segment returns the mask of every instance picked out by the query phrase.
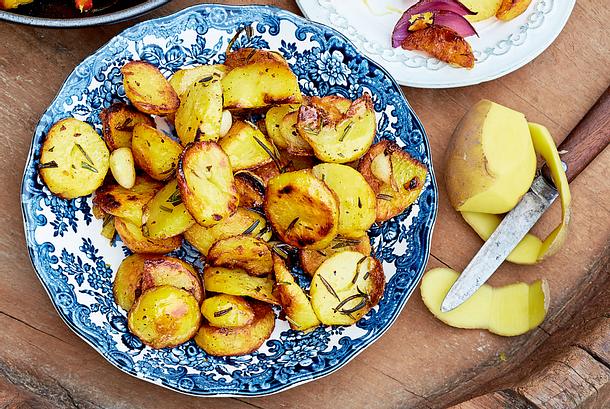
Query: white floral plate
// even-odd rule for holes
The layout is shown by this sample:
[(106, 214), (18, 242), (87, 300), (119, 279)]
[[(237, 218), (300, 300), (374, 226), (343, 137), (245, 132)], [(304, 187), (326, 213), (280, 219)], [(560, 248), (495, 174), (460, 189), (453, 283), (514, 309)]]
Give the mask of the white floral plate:
[(366, 55), (389, 71), (392, 76), (402, 85), (421, 88), (450, 88), (477, 84), (495, 79), (517, 70), (541, 54), (557, 37), (566, 23), (575, 4), (575, 0), (534, 0), (523, 14), (512, 21), (504, 22), (492, 18), (474, 24), (480, 37), (469, 37), (468, 41), (472, 46), (476, 60), (475, 67), (471, 70), (453, 67), (423, 53), (392, 48), (391, 43), (391, 34), (394, 26), (400, 17), (401, 13), (417, 1), (411, 0), (297, 0), (298, 5), (306, 16), (315, 21), (328, 25), (343, 33)]

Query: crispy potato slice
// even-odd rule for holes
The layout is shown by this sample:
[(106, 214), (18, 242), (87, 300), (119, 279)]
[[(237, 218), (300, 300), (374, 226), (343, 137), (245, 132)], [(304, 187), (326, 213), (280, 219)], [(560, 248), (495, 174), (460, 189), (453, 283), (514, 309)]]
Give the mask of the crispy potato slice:
[(163, 181), (173, 177), (182, 151), (182, 146), (176, 142), (166, 134), (146, 124), (139, 124), (133, 127), (132, 150), (136, 164), (154, 179)]
[(215, 356), (235, 356), (248, 354), (257, 350), (272, 334), (275, 324), (275, 315), (272, 309), (269, 305), (258, 302), (250, 302), (254, 313), (254, 318), (252, 322), (246, 326), (230, 328), (214, 327), (208, 323), (204, 323), (195, 336), (195, 341), (207, 354)]
[(196, 223), (195, 221), (187, 210), (181, 199), (180, 194), (176, 180), (172, 180), (153, 197), (145, 206), (143, 210), (142, 222), (150, 238), (166, 238), (176, 236), (183, 233)]
[(273, 255), (273, 263), (276, 281), (277, 292), (283, 309), (286, 315), (292, 329), (296, 330), (305, 331), (310, 330), (318, 326), (320, 322), (317, 317), (306, 294), (297, 283), (282, 259), (278, 255)]
[(235, 121), (232, 126), (227, 135), (218, 142), (221, 147), (228, 156), (231, 164), (231, 168), (235, 171), (245, 169), (254, 168), (269, 163), (277, 156), (273, 144), (262, 134), (258, 128), (250, 123), (242, 121)]
[(128, 312), (135, 301), (141, 294), (141, 282), (144, 269), (144, 262), (151, 256), (142, 254), (133, 254), (123, 259), (117, 271), (113, 284), (113, 292), (115, 303)]
[(170, 285), (177, 288), (180, 288), (191, 293), (201, 305), (204, 298), (204, 291), (198, 274), (192, 266), (181, 260), (173, 257), (163, 256), (158, 257), (151, 257), (144, 260), (141, 282), (141, 291), (143, 292), (151, 288), (166, 285)]
[(89, 124), (73, 118), (66, 118), (54, 124), (48, 132), (43, 143), (39, 167), (39, 174), (51, 192), (64, 199), (71, 199), (88, 195), (94, 192), (103, 182), (109, 168), (109, 152), (103, 140)]
[(233, 175), (228, 156), (216, 143), (203, 141), (188, 146), (181, 155), (178, 170), (178, 185), (183, 202), (197, 223), (205, 227), (209, 227), (225, 219), (235, 212), (238, 206), (238, 198)]
[(213, 226), (207, 228), (196, 224), (186, 231), (184, 235), (188, 242), (196, 248), (203, 256), (207, 256), (210, 249), (215, 242), (227, 238), (239, 235), (248, 235), (262, 239), (267, 242), (270, 238), (271, 232), (267, 225), (265, 218), (260, 214), (254, 211), (239, 207), (235, 213), (228, 218)]
[(224, 76), (227, 69), (225, 65), (219, 64), (213, 65), (204, 65), (181, 69), (177, 71), (170, 77), (169, 82), (170, 84), (182, 100), (183, 94), (196, 82), (206, 79), (211, 76), (221, 78)]
[(232, 50), (226, 54), (225, 65), (228, 70), (254, 63), (270, 61), (279, 63), (289, 67), (288, 63), (280, 53), (268, 50), (244, 47), (234, 50)]
[(527, 9), (531, 2), (531, 0), (503, 0), (499, 8), (496, 13), (496, 16), (499, 20), (506, 21), (512, 20), (520, 15)]
[(224, 294), (220, 294), (205, 299), (201, 307), (201, 312), (204, 318), (206, 318), (209, 324), (214, 327), (230, 328), (237, 327), (242, 327), (253, 322), (255, 316), (254, 311), (248, 302), (242, 297)]
[(108, 147), (112, 151), (124, 147), (131, 148), (132, 134), (134, 126), (141, 123), (151, 126), (155, 125), (154, 120), (149, 116), (139, 111), (133, 107), (122, 102), (116, 102), (109, 107), (102, 110), (99, 115), (102, 122), (102, 130), (104, 139)]
[(204, 282), (204, 288), (208, 291), (240, 296), (246, 296), (269, 303), (279, 305), (279, 301), (273, 291), (275, 281), (268, 277), (258, 277), (252, 276), (242, 270), (208, 266), (204, 270), (203, 276)]
[(301, 104), (284, 104), (269, 108), (265, 116), (265, 129), (268, 135), (278, 149), (286, 149), (288, 145), (281, 132), (280, 129), (282, 121), (286, 115), (292, 112), (297, 112)]
[(285, 142), (286, 149), (290, 154), (298, 156), (314, 156), (315, 154), (314, 150), (310, 144), (301, 136), (297, 129), (297, 124), (299, 115), (299, 111), (293, 112), (286, 114), (280, 123), (280, 133)]
[(469, 43), (452, 29), (442, 26), (433, 25), (426, 28), (412, 32), (401, 44), (402, 48), (409, 50), (423, 51), (442, 61), (446, 62), (450, 64), (466, 68), (470, 68), (474, 67), (475, 58), (471, 47)]
[(358, 252), (345, 251), (335, 254), (322, 263), (316, 272), (312, 280), (310, 291), (312, 307), (320, 321), (327, 325), (350, 325), (356, 322), (378, 303), (383, 294), (385, 283), (385, 278), (381, 264), (374, 258)]
[(315, 177), (310, 169), (284, 173), (270, 180), (267, 188), (264, 206), (265, 212), (271, 225), (282, 241), (300, 248), (320, 249), (327, 246), (337, 234), (339, 214), (338, 207), (338, 202), (334, 194), (325, 183)]
[(156, 239), (145, 237), (140, 227), (126, 220), (116, 217), (114, 222), (116, 230), (125, 245), (134, 253), (147, 253), (164, 254), (174, 250), (180, 246), (182, 242), (182, 236), (178, 236), (162, 239)]
[(234, 177), (235, 183), (239, 199), (240, 206), (251, 208), (260, 207), (263, 205), (265, 190), (265, 186), (263, 180), (255, 174), (246, 170), (235, 172)]
[(148, 114), (161, 115), (165, 115), (173, 113), (178, 109), (180, 102), (178, 95), (157, 67), (143, 61), (131, 61), (124, 65), (121, 70), (123, 77), (123, 83), (126, 95), (132, 104), (140, 111)]
[(189, 340), (197, 333), (201, 320), (198, 302), (193, 295), (186, 291), (169, 285), (165, 285), (149, 289), (140, 296), (128, 313), (128, 326), (131, 332), (135, 335), (145, 344), (153, 348), (163, 348), (177, 346)]
[(354, 101), (346, 112), (337, 118), (338, 108), (332, 107), (336, 112), (323, 110), (324, 104), (317, 104), (303, 105), (299, 110), (296, 128), (303, 139), (309, 143), (313, 149), (316, 157), (325, 162), (344, 163), (358, 159), (368, 150), (372, 143), (376, 133), (376, 122), (375, 113), (370, 95), (365, 93), (362, 97)]
[(147, 177), (138, 176), (132, 189), (126, 189), (117, 184), (113, 184), (105, 185), (98, 189), (93, 200), (94, 205), (98, 206), (105, 212), (112, 215), (126, 220), (138, 226), (142, 226), (143, 207), (152, 199), (162, 186), (159, 182), (153, 180)]
[(175, 125), (176, 131), (183, 145), (196, 141), (217, 141), (220, 136), (223, 109), (222, 104), (222, 88), (220, 79), (222, 75), (215, 73), (195, 82), (181, 95), (182, 103), (175, 116)]
[(250, 171), (260, 177), (266, 187), (270, 179), (279, 175), (280, 175), (280, 171), (277, 164), (274, 161), (265, 165), (250, 169)]
[(260, 276), (270, 274), (273, 270), (273, 263), (271, 253), (266, 243), (262, 240), (251, 236), (240, 235), (217, 241), (210, 249), (207, 256), (206, 261), (212, 265), (230, 268), (237, 268), (242, 269), (253, 275)]
[(351, 238), (355, 238), (362, 237), (375, 221), (376, 215), (376, 197), (373, 190), (364, 178), (357, 170), (345, 165), (330, 163), (324, 163), (315, 166), (312, 170), (314, 176), (325, 182), (330, 189), (336, 194), (339, 202), (339, 217), (338, 234), (344, 237)]
[(350, 239), (339, 237), (335, 238), (327, 248), (319, 250), (299, 249), (299, 258), (303, 271), (312, 276), (323, 262), (336, 253), (344, 251), (356, 251), (366, 255), (370, 255), (371, 249), (370, 239), (367, 234), (357, 239)]
[(383, 140), (373, 146), (361, 160), (358, 169), (375, 192), (377, 200), (376, 222), (383, 222), (401, 213), (417, 199), (423, 189), (427, 174), (426, 166), (412, 157), (393, 142)]
[(308, 97), (307, 104), (317, 107), (329, 117), (328, 121), (338, 122), (349, 110), (352, 105), (352, 100), (338, 95), (330, 95), (328, 96), (320, 97), (316, 96)]

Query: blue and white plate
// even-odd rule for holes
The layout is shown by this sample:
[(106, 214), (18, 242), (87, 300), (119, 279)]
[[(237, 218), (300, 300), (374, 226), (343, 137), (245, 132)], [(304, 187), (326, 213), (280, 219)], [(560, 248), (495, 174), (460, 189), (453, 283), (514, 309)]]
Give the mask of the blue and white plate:
[[(37, 126), (25, 171), (22, 188), (22, 203), (28, 249), (36, 272), (60, 315), (69, 327), (114, 365), (128, 374), (180, 392), (200, 396), (257, 396), (274, 393), (328, 374), (340, 368), (383, 334), (396, 319), (421, 277), (428, 258), (432, 229), (437, 210), (437, 191), (427, 138), (422, 125), (403, 96), (400, 88), (384, 70), (357, 51), (345, 37), (329, 28), (313, 23), (277, 8), (262, 6), (233, 7), (216, 5), (199, 5), (170, 16), (142, 23), (126, 30), (81, 63), (70, 75)], [(387, 279), (386, 293), (378, 306), (354, 326), (319, 328), (307, 334), (290, 330), (287, 322), (278, 319), (272, 337), (255, 353), (238, 357), (213, 357), (206, 354), (192, 341), (175, 348), (156, 350), (148, 348), (128, 332), (125, 312), (115, 305), (112, 295), (113, 276), (120, 262), (129, 251), (118, 242), (113, 246), (99, 234), (103, 223), (92, 216), (90, 197), (67, 201), (53, 196), (40, 180), (36, 171), (43, 138), (54, 122), (69, 116), (87, 121), (100, 130), (99, 111), (116, 100), (126, 100), (119, 68), (129, 60), (142, 59), (158, 66), (167, 77), (180, 68), (194, 65), (223, 62), (225, 48), (238, 29), (247, 25), (252, 25), (252, 36), (240, 36), (236, 45), (271, 49), (282, 53), (298, 77), (303, 93), (310, 95), (340, 94), (350, 98), (359, 97), (365, 90), (372, 94), (378, 121), (378, 138), (394, 140), (415, 157), (426, 163), (431, 172), (419, 200), (402, 214), (372, 230), (375, 256), (382, 260)], [(201, 268), (197, 252), (186, 243), (175, 255)]]

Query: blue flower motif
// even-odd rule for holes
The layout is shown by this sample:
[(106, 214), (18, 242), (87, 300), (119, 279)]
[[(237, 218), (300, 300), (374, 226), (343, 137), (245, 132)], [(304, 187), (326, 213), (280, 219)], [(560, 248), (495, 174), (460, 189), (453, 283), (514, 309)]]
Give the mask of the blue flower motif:
[(317, 66), (319, 70), (318, 74), (324, 82), (328, 82), (331, 86), (338, 85), (347, 85), (347, 77), (351, 74), (351, 70), (348, 66), (344, 64), (344, 56), (340, 51), (336, 50), (331, 53), (326, 53), (322, 54), (317, 62)]

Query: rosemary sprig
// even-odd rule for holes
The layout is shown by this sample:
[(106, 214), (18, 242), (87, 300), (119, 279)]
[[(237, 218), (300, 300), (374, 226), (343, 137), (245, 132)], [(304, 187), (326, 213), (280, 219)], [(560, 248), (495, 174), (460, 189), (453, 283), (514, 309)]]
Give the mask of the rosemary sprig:
[(362, 198), (358, 197), (358, 208), (362, 209), (360, 208), (362, 208), (362, 204), (361, 199)]
[(226, 309), (214, 312), (214, 317), (220, 317), (230, 312), (233, 308), (232, 306), (227, 308)]
[(390, 201), (394, 198), (394, 196), (386, 194), (381, 193), (376, 195), (377, 199), (383, 200)]
[(336, 292), (327, 280), (321, 275), (319, 275), (320, 278), (322, 282), (326, 288), (337, 300), (341, 302), (340, 298), (339, 297)]
[(173, 209), (171, 209), (165, 206), (162, 205), (158, 208), (161, 208), (159, 209), (168, 213), (172, 213), (173, 211)]
[(276, 245), (272, 247), (272, 251), (273, 251), (279, 256), (284, 259), (288, 259), (289, 255), (286, 251), (277, 245)]
[(353, 127), (354, 123), (355, 122), (351, 121), (350, 122), (346, 127), (343, 132), (342, 136), (339, 138), (339, 142), (343, 142), (344, 139), (351, 129)]
[(253, 135), (253, 137), (257, 143), (261, 146), (270, 157), (273, 161), (277, 168), (280, 172), (282, 171), (282, 167), (280, 162), (275, 153), (270, 150), (269, 147), (264, 144), (260, 139)]
[(297, 323), (287, 315), (285, 315), (286, 320), (295, 327), (297, 328), (300, 327), (298, 323)]
[(171, 204), (175, 207), (181, 204), (182, 202), (180, 194), (180, 192), (177, 188), (172, 194), (166, 201), (166, 203), (170, 203)]
[(54, 161), (49, 161), (51, 162), (42, 163), (39, 165), (39, 169), (56, 168), (58, 167), (58, 164)]
[(325, 257), (327, 256), (327, 254), (320, 250), (316, 250), (319, 254)]
[[(75, 143), (76, 146), (80, 151), (89, 163), (90, 165), (94, 165), (94, 163), (92, 160), (81, 145), (77, 143)], [(97, 174), (97, 169), (96, 172)]]
[(296, 224), (298, 222), (299, 218), (300, 217), (296, 217), (296, 218), (292, 220), (286, 229), (286, 232), (290, 231)]
[[(369, 295), (363, 292), (357, 287), (358, 293), (349, 296), (339, 303), (334, 309), (335, 312), (340, 312), (343, 314), (348, 315), (352, 313), (357, 311), (365, 306), (369, 300)], [(354, 307), (348, 310), (340, 310), (344, 305), (353, 300), (359, 299), (361, 297), (362, 301)]]
[(355, 284), (358, 278), (359, 274), (360, 266), (368, 257), (369, 256), (364, 256), (357, 262), (356, 267), (356, 271), (354, 276), (352, 280), (352, 284)]
[(81, 167), (92, 172), (97, 173), (98, 173), (98, 170), (94, 167), (88, 163), (83, 161), (81, 163)]
[(252, 233), (256, 228), (259, 225), (260, 221), (261, 220), (257, 219), (241, 234), (246, 235), (248, 235)]
[(276, 282), (276, 284), (277, 286), (282, 285), (292, 285), (292, 283), (291, 282), (283, 281), (280, 281)]
[(363, 298), (357, 305), (351, 308), (346, 310), (343, 310), (337, 311), (345, 315), (349, 315), (352, 318), (351, 314), (358, 311), (367, 305), (368, 301), (366, 298)]
[(132, 118), (129, 117), (125, 119), (125, 120), (123, 123), (116, 126), (115, 129), (119, 131), (132, 131), (134, 127), (135, 126), (131, 125), (132, 121)]
[(350, 246), (355, 246), (359, 244), (360, 242), (359, 240), (344, 238), (343, 239), (339, 239), (331, 248), (333, 249), (337, 249)]
[(213, 75), (209, 75), (209, 76), (202, 78), (197, 82), (199, 83), (206, 83), (212, 80), (214, 77)]

